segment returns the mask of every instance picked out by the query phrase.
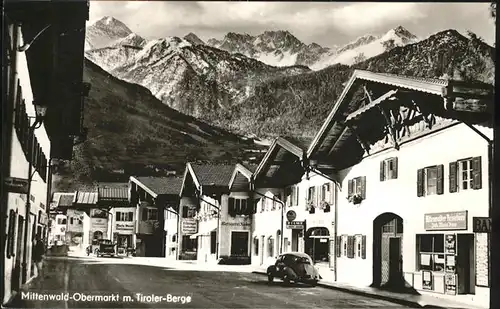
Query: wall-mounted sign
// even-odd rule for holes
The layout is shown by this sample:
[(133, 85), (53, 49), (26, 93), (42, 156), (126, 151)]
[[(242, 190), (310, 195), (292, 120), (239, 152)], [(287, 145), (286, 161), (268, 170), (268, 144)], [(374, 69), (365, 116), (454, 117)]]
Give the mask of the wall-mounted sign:
[(97, 218), (92, 218), (91, 221), (91, 228), (107, 228), (108, 221), (107, 219)]
[(476, 286), (486, 287), (490, 287), (490, 277), (491, 269), (490, 252), (490, 248), (488, 244), (488, 234), (484, 233), (480, 233), (475, 235), (475, 264), (476, 272), (475, 276)]
[(291, 221), (286, 222), (286, 228), (289, 229), (305, 229), (305, 221)]
[(26, 194), (28, 193), (29, 180), (28, 179), (13, 177), (6, 177), (4, 180), (4, 185), (7, 192)]
[(134, 222), (117, 222), (116, 224), (116, 228), (115, 228), (117, 232), (123, 232), (127, 231), (130, 232), (134, 231), (135, 226)]
[(445, 293), (451, 295), (456, 295), (456, 275), (451, 273), (446, 273), (445, 276)]
[(448, 254), (455, 254), (456, 252), (456, 235), (454, 234), (446, 234), (445, 237), (445, 253)]
[(467, 230), (467, 211), (458, 211), (456, 212), (451, 212), (435, 213), (425, 214), (424, 219), (424, 226), (425, 230), (429, 231), (448, 230)]
[(451, 273), (456, 273), (456, 260), (455, 255), (446, 255), (446, 266), (445, 271)]
[(181, 225), (181, 230), (184, 235), (191, 235), (196, 233), (197, 231), (197, 223), (195, 219), (193, 218), (184, 218)]
[(422, 271), (422, 288), (428, 290), (432, 290), (433, 288), (432, 272), (430, 271)]
[(292, 210), (290, 210), (286, 213), (287, 221), (294, 221), (296, 218), (296, 212)]
[(221, 225), (226, 226), (249, 226), (252, 224), (249, 222), (221, 222)]
[(473, 217), (473, 232), (476, 233), (491, 233), (491, 231), (492, 219), (488, 217)]
[(46, 213), (40, 212), (40, 214), (38, 218), (38, 223), (43, 225), (47, 225), (48, 223), (48, 217)]

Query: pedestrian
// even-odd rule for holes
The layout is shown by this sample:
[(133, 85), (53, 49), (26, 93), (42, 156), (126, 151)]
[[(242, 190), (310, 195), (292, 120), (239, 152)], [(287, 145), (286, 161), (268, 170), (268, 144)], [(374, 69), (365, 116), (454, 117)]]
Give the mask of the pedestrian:
[(40, 234), (37, 234), (36, 238), (35, 239), (35, 243), (33, 249), (33, 262), (34, 262), (37, 269), (37, 277), (42, 277), (43, 271), (43, 262), (45, 255), (45, 246)]

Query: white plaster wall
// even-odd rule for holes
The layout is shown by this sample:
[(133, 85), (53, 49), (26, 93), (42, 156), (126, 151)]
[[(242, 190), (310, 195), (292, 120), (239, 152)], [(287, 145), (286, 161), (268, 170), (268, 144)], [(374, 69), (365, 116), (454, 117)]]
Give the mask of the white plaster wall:
[[(373, 220), (379, 215), (386, 212), (392, 212), (402, 217), (404, 222), (403, 253), (403, 272), (410, 272), (415, 270), (416, 250), (416, 238), (415, 233), (424, 233), (424, 214), (431, 213), (468, 210), (468, 231), (455, 231), (459, 233), (472, 233), (472, 216), (488, 216), (488, 179), (487, 142), (466, 126), (460, 124), (402, 145), (399, 151), (391, 149), (364, 158), (362, 162), (350, 168), (341, 171), (340, 176), (343, 189), (338, 198), (338, 235), (347, 235), (362, 234), (367, 236), (366, 259), (349, 259), (343, 256), (338, 259), (338, 281), (352, 284), (368, 286), (372, 283), (373, 250)], [(470, 190), (454, 193), (449, 193), (449, 162), (473, 156), (482, 156), (482, 190)], [(439, 164), (444, 164), (444, 194), (421, 197), (417, 197), (417, 169)], [(347, 201), (347, 192), (348, 180), (359, 176), (366, 176), (366, 198), (361, 204), (355, 205)], [(380, 161), (387, 158), (398, 156), (398, 178), (380, 182)]]

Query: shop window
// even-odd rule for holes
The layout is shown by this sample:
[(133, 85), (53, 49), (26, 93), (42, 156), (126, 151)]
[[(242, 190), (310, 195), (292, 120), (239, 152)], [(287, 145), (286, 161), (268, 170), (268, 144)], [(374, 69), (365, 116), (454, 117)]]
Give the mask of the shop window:
[(216, 231), (212, 231), (210, 234), (210, 250), (211, 254), (215, 254), (216, 253), (217, 239), (217, 235)]
[(190, 252), (194, 252), (197, 251), (197, 239), (192, 239), (191, 240), (190, 235), (183, 235), (182, 238), (182, 249), (185, 253), (186, 251)]
[(445, 257), (446, 259), (444, 244), (444, 234), (417, 234), (417, 251), (418, 255), (417, 260), (417, 270), (444, 271), (445, 267)]
[(143, 221), (154, 220), (158, 220), (158, 212), (156, 208), (143, 208), (142, 213), (142, 219)]
[(380, 181), (390, 180), (393, 179), (397, 179), (398, 175), (398, 164), (397, 157), (392, 157), (394, 158), (389, 158), (381, 161), (380, 164)]
[(473, 158), (464, 159), (454, 162), (450, 162), (449, 167), (449, 189), (450, 193), (467, 190), (474, 190), (481, 189), (482, 185), (481, 162), (481, 157), (475, 157)]
[(443, 194), (443, 165), (433, 166), (424, 168), (417, 171), (417, 196), (422, 197), (420, 196), (435, 195), (439, 195)]
[(133, 212), (117, 212), (116, 215), (116, 221), (120, 221), (121, 222), (126, 221), (128, 222), (133, 221)]
[(248, 256), (249, 234), (248, 232), (237, 232), (233, 231), (231, 234), (231, 255), (240, 256)]

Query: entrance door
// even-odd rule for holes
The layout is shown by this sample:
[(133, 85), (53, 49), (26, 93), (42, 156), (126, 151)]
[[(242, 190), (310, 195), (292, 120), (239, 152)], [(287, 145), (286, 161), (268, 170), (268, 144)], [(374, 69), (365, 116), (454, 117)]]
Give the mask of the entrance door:
[(297, 252), (299, 248), (299, 236), (300, 230), (294, 229), (292, 231), (292, 236), (291, 251), (293, 252)]
[(457, 264), (458, 286), (458, 294), (475, 294), (475, 271), (474, 242), (474, 234), (457, 234)]
[(400, 260), (401, 260), (401, 238), (397, 237), (391, 237), (389, 244), (389, 283), (397, 283), (402, 277), (402, 272)]

